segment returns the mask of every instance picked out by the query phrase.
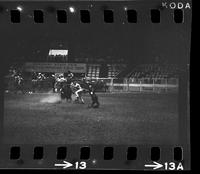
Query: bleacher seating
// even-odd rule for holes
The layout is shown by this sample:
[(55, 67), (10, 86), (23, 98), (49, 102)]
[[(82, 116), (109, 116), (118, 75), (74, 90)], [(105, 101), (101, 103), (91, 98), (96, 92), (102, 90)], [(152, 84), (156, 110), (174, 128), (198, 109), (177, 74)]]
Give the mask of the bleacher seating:
[(91, 78), (98, 78), (99, 76), (100, 69), (100, 65), (96, 64), (88, 64), (87, 69), (87, 76)]
[[(107, 65), (108, 71), (106, 73), (107, 74), (102, 77), (105, 78), (111, 78), (116, 77), (116, 75), (120, 73), (125, 67), (125, 65), (117, 64), (109, 64)], [(87, 69), (87, 76), (91, 78), (98, 78), (100, 77), (100, 73), (101, 69), (103, 72), (104, 70), (100, 68), (104, 68), (99, 64), (88, 64)], [(105, 74), (105, 72), (103, 73)]]
[[(120, 78), (125, 78), (123, 77), (130, 78), (172, 78), (170, 77), (176, 78), (178, 75), (179, 70), (177, 66), (176, 65), (168, 64), (162, 64), (164, 65), (156, 64), (143, 64), (138, 66), (137, 66), (129, 70), (129, 73), (125, 73), (127, 74), (122, 77), (119, 77)], [(118, 76), (120, 73), (126, 70), (126, 66), (122, 64), (107, 64), (108, 70), (109, 71), (105, 73), (107, 74), (102, 77), (105, 78), (111, 78), (118, 77)], [(100, 73), (102, 70), (102, 66), (99, 64), (88, 64), (87, 69), (87, 76), (91, 78), (98, 78), (100, 77)]]
[(112, 78), (117, 76), (125, 67), (124, 65), (116, 64), (111, 64), (113, 65), (109, 64), (108, 65), (108, 78)]
[(159, 65), (157, 64), (144, 64), (136, 67), (129, 73), (127, 77), (130, 78), (165, 78), (174, 77), (174, 78), (178, 76), (178, 72), (179, 70), (177, 66), (176, 65), (168, 64)]

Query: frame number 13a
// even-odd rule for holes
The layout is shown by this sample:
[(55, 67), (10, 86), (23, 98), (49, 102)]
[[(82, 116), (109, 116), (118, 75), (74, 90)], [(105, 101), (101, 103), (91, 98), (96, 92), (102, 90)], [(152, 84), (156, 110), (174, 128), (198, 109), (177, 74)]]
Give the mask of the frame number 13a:
[(167, 163), (169, 162), (165, 162), (164, 165), (165, 170), (183, 170), (183, 166), (182, 163), (179, 163), (177, 166), (176, 163), (172, 162)]

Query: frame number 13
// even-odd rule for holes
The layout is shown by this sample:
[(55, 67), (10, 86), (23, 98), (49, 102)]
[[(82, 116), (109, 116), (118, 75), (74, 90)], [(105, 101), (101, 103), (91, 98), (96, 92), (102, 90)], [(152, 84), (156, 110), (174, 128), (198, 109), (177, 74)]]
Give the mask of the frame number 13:
[(80, 162), (76, 162), (75, 165), (75, 169), (86, 169), (86, 162), (82, 161)]

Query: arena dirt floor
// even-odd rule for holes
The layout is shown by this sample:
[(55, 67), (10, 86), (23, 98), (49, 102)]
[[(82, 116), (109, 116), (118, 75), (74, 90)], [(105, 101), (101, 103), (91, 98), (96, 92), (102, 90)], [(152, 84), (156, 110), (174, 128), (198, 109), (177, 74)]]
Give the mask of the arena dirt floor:
[(178, 110), (177, 95), (172, 93), (168, 94), (136, 93), (103, 93), (97, 94), (101, 105), (99, 109), (88, 108), (88, 105), (91, 101), (88, 95), (83, 96), (85, 104), (68, 103), (64, 101), (60, 102), (59, 94), (45, 93), (47, 94), (5, 94), (4, 101), (4, 143), (21, 144), (119, 144), (175, 144), (178, 140)]

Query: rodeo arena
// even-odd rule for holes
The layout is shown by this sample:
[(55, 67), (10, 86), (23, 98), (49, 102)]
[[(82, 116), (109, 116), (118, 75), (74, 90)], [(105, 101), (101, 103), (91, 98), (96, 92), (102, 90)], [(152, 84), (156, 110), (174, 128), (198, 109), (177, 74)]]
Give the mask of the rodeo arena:
[(135, 65), (122, 61), (124, 59), (108, 61), (100, 59), (96, 59), (91, 62), (86, 59), (68, 59), (68, 49), (50, 49), (45, 62), (25, 62), (21, 63), (17, 62), (10, 65), (8, 72), (4, 79), (5, 87), (4, 102), (5, 142), (10, 143), (78, 143), (91, 143), (95, 144), (108, 143), (129, 144), (134, 142), (137, 143), (143, 143), (162, 142), (173, 143), (177, 141), (177, 134), (178, 114), (177, 97), (179, 80), (178, 76), (180, 69), (177, 65), (160, 61)]

